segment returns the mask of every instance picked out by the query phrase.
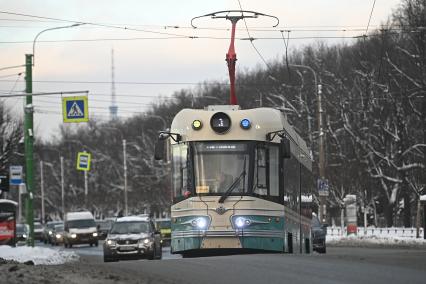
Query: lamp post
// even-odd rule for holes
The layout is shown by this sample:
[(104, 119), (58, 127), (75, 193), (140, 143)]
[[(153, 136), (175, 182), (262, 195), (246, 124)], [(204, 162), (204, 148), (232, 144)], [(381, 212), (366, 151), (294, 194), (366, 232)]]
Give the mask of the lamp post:
[(33, 200), (34, 185), (33, 146), (34, 139), (33, 126), (33, 113), (34, 111), (32, 101), (32, 71), (34, 64), (34, 57), (36, 40), (42, 33), (53, 30), (75, 27), (83, 24), (75, 24), (71, 25), (52, 28), (43, 30), (37, 34), (33, 41), (33, 54), (26, 54), (25, 57), (26, 77), (25, 75), (26, 85), (25, 91), (26, 93), (26, 102), (24, 111), (25, 115), (24, 122), (24, 136), (25, 152), (27, 193), (25, 205), (26, 211), (26, 221), (30, 229), (29, 237), (27, 243), (27, 244), (34, 247), (34, 223)]
[[(299, 68), (303, 68), (312, 72), (314, 78), (315, 90), (317, 99), (318, 115), (318, 130), (319, 134), (318, 139), (318, 144), (319, 160), (318, 158), (319, 177), (322, 185), (325, 178), (325, 161), (324, 140), (325, 136), (323, 124), (323, 113), (324, 111), (322, 107), (322, 85), (318, 84), (317, 75), (314, 69), (309, 66), (305, 65), (290, 64), (289, 66)], [(319, 216), (320, 221), (324, 223), (326, 220), (326, 195), (319, 195)], [(309, 122), (310, 118), (308, 118)], [(319, 194), (323, 194), (322, 192)], [(310, 127), (310, 121), (309, 125)]]

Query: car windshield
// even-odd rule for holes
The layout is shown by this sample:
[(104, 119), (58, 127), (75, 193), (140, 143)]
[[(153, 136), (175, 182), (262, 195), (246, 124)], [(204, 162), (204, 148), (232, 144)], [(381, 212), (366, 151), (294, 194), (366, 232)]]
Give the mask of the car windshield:
[(103, 230), (109, 230), (111, 228), (112, 224), (112, 222), (108, 221), (101, 221), (96, 223), (98, 224), (96, 225), (99, 225), (99, 228)]
[(47, 228), (52, 229), (54, 228), (54, 226), (59, 224), (62, 222), (58, 222), (57, 221), (53, 222), (49, 222), (46, 226)]
[(311, 222), (311, 226), (314, 227), (321, 227), (321, 225), (319, 219), (315, 216), (313, 216)]
[(34, 229), (43, 229), (43, 226), (40, 224), (34, 224)]
[(22, 224), (17, 224), (16, 227), (16, 232), (19, 233), (25, 233), (27, 230), (26, 226)]
[(64, 226), (62, 225), (55, 225), (54, 229), (55, 229), (56, 232), (59, 232), (64, 231)]
[(157, 221), (157, 225), (158, 229), (167, 229), (171, 228), (171, 221)]
[(248, 149), (248, 144), (241, 142), (198, 142), (194, 144), (194, 159), (195, 177), (196, 193), (222, 194), (228, 191), (232, 187), (232, 193), (243, 193), (247, 191), (249, 162)]
[(69, 228), (83, 228), (96, 227), (95, 221), (92, 219), (83, 219), (79, 220), (71, 220), (67, 222)]
[(142, 222), (138, 221), (140, 222), (116, 222), (113, 226), (110, 232), (112, 234), (134, 234), (145, 233), (149, 232), (149, 223), (147, 222)]

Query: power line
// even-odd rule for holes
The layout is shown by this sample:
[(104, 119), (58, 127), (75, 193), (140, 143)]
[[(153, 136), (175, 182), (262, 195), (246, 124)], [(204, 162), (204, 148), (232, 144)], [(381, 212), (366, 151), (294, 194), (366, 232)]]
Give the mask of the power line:
[(137, 29), (124, 26), (120, 26), (104, 24), (93, 22), (87, 22), (76, 20), (72, 20), (49, 17), (39, 16), (29, 14), (17, 13), (6, 11), (0, 11), (1, 14), (3, 14), (19, 16), (27, 17), (39, 19), (52, 20), (70, 23), (79, 24), (83, 24), (108, 28), (124, 30), (136, 31), (148, 33), (158, 34), (170, 36), (177, 36), (189, 38), (191, 37), (187, 35), (162, 32), (150, 31), (152, 30)]
[[(271, 68), (265, 59), (256, 47), (253, 42), (254, 38), (251, 37), (247, 24), (246, 20), (244, 17), (243, 19), (247, 33), (249, 38), (248, 39), (250, 42), (252, 46), (256, 52), (262, 60), (267, 67), (269, 69)], [(238, 0), (238, 3), (242, 14), (243, 14), (242, 10), (243, 12), (242, 6), (240, 2), (240, 0)]]
[(376, 0), (373, 0), (373, 4), (370, 14), (367, 26), (365, 31), (365, 35), (367, 35), (368, 30), (372, 16), (374, 9)]
[[(218, 83), (212, 82), (213, 83), (203, 82), (152, 82), (118, 81), (117, 80), (116, 84), (131, 85), (229, 85), (229, 83), (222, 83), (216, 82)], [(48, 83), (69, 84), (111, 84), (111, 81), (76, 81), (56, 80), (33, 80), (33, 82), (42, 83)], [(0, 80), (0, 82), (12, 82), (12, 80)]]

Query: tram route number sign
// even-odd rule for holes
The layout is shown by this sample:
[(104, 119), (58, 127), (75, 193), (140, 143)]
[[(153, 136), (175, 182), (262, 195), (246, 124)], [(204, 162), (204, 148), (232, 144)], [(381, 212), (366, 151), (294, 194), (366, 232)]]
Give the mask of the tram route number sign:
[(78, 153), (77, 162), (77, 169), (83, 171), (89, 171), (90, 169), (91, 158), (91, 154), (86, 152), (80, 152)]
[(317, 181), (317, 185), (319, 196), (328, 196), (329, 194), (329, 183), (327, 179), (318, 179)]

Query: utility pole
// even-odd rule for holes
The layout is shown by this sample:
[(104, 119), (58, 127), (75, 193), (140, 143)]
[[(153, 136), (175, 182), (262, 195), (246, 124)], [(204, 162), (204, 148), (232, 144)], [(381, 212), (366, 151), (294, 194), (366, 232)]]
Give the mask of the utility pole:
[(40, 167), (41, 185), (41, 219), (43, 224), (45, 221), (45, 211), (44, 194), (44, 183), (43, 166), (43, 161), (40, 161)]
[(62, 216), (63, 221), (65, 217), (65, 202), (64, 197), (65, 199), (64, 188), (64, 169), (63, 164), (64, 160), (62, 156), (60, 156), (60, 161), (61, 179), (61, 196)]
[[(319, 143), (319, 174), (321, 182), (325, 182), (325, 162), (324, 141), (325, 135), (323, 125), (323, 113), (324, 111), (322, 107), (322, 85), (318, 83), (317, 87), (318, 89), (317, 93), (318, 105), (318, 123), (319, 137), (318, 135)], [(322, 223), (326, 223), (326, 195), (319, 195), (320, 207), (320, 219)], [(326, 190), (328, 191), (328, 187)]]
[(87, 204), (88, 200), (88, 171), (84, 171), (84, 183), (85, 187), (84, 196), (84, 203), (85, 209), (87, 209), (88, 203)]
[(32, 95), (32, 62), (33, 54), (26, 54), (25, 56), (26, 76), (25, 74), (26, 87), (25, 91), (28, 95), (26, 97), (26, 103), (24, 111), (25, 112), (24, 127), (25, 160), (26, 162), (26, 182), (27, 192), (25, 205), (26, 213), (26, 221), (30, 228), (29, 237), (27, 240), (27, 244), (33, 247), (34, 245), (34, 223), (33, 200), (34, 184), (33, 161), (33, 142), (34, 138), (33, 127), (33, 112)]
[(124, 177), (124, 198), (125, 212), (125, 216), (128, 216), (128, 206), (127, 187), (127, 171), (126, 152), (126, 140), (124, 139), (122, 140), (123, 146), (123, 159)]

